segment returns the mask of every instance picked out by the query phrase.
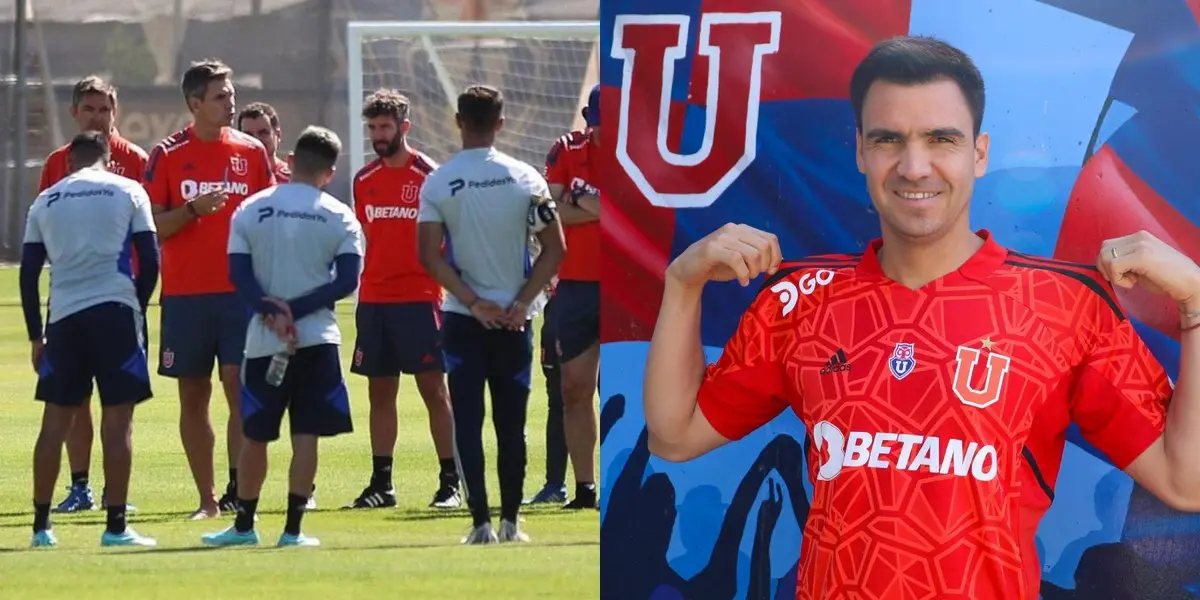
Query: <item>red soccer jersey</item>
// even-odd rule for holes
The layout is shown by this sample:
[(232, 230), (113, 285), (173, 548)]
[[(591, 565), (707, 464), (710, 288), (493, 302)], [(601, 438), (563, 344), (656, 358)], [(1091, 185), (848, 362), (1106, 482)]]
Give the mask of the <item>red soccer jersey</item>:
[(403, 167), (390, 168), (378, 159), (368, 164), (356, 174), (353, 184), (354, 206), (368, 244), (360, 284), (359, 301), (371, 303), (434, 302), (440, 303), (442, 294), (441, 285), (429, 275), (420, 263), (417, 248), (417, 220), (419, 212), (419, 191), (426, 178), (437, 166), (433, 160), (415, 150)]
[(274, 174), (276, 179), (276, 183), (280, 184), (289, 182), (291, 179), (291, 172), (286, 161), (277, 157), (272, 157), (274, 164)]
[[(146, 152), (138, 146), (118, 135), (114, 134), (109, 136), (110, 152), (109, 171), (136, 181), (142, 180), (148, 158)], [(50, 153), (45, 160), (39, 183), (39, 192), (43, 191), (56, 183), (65, 177), (69, 172), (68, 157), (69, 145), (65, 145)]]
[(218, 140), (208, 141), (198, 139), (191, 125), (156, 144), (150, 155), (144, 178), (144, 184), (153, 206), (169, 210), (180, 207), (187, 201), (222, 186), (227, 177), (229, 196), (224, 208), (212, 214), (193, 219), (174, 235), (162, 241), (162, 296), (171, 296), (233, 292), (228, 273), (227, 248), (232, 213), (245, 198), (275, 184), (273, 162), (258, 139), (231, 128), (224, 128)]
[(1123, 315), (1108, 284), (1093, 268), (1008, 252), (984, 232), (986, 244), (958, 270), (915, 291), (885, 278), (876, 257), (878, 240), (861, 256), (826, 256), (783, 265), (747, 311), (720, 359), (709, 367), (697, 401), (714, 428), (728, 439), (738, 440), (790, 407), (801, 417), (809, 437), (807, 465), (815, 489), (801, 549), (797, 598), (891, 600), (930, 598), (962, 600), (1037, 600), (1041, 570), (1033, 536), (1051, 501), (1070, 421), (1077, 422), (1085, 438), (1123, 469), (1162, 435), (1171, 388), (1168, 378)]
[[(593, 171), (593, 146), (590, 141), (590, 131), (574, 131), (556, 140), (548, 154), (545, 166), (545, 178), (550, 185), (562, 185), (568, 192), (579, 192), (591, 195), (598, 195), (595, 185), (597, 180)], [(598, 220), (583, 224), (564, 226), (564, 231), (567, 251), (559, 270), (559, 280), (578, 281), (600, 281), (600, 250), (601, 228)]]

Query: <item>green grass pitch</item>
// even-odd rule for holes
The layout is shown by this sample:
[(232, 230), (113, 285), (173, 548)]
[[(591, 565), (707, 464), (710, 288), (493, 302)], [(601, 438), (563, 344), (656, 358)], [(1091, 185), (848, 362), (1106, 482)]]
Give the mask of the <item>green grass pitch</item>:
[[(533, 543), (477, 547), (458, 545), (471, 522), (465, 509), (447, 512), (426, 508), (436, 486), (437, 465), (424, 408), (410, 376), (401, 380), (399, 438), (393, 467), (399, 508), (342, 512), (368, 481), (371, 467), (365, 379), (347, 373), (356, 432), (322, 443), (316, 493), (319, 509), (305, 516), (304, 531), (322, 539), (322, 547), (279, 550), (272, 545), (283, 528), (289, 448), (286, 436), (271, 448), (270, 469), (259, 505), (261, 548), (212, 549), (200, 547), (200, 534), (223, 529), (232, 519), (190, 522), (185, 518), (198, 504), (178, 434), (178, 397), (173, 381), (154, 376), (154, 397), (136, 411), (130, 502), (140, 509), (129, 520), (138, 532), (157, 538), (160, 546), (150, 549), (101, 549), (98, 542), (104, 526), (104, 512), (51, 517), (60, 543), (55, 549), (30, 551), (32, 449), (40, 424), (41, 404), (32, 400), (34, 380), (19, 302), (16, 268), (0, 270), (0, 598), (165, 598), (178, 594), (206, 599), (353, 598), (398, 594), (400, 598), (482, 598), (502, 600), (599, 597), (599, 520), (597, 511), (567, 512), (554, 507), (525, 510), (523, 526)], [(544, 426), (547, 412), (544, 380), (536, 367), (527, 431), (529, 459), (525, 489), (528, 496), (540, 487), (544, 473)], [(217, 435), (217, 481), (225, 481), (224, 423), (228, 411), (217, 384), (211, 413)], [(337, 308), (344, 338), (343, 365), (348, 365), (353, 337), (353, 305), (345, 301)], [(489, 495), (498, 507), (494, 438), (489, 419), (485, 422)], [(103, 483), (100, 441), (96, 433), (90, 476), (97, 499)], [(151, 371), (157, 367), (157, 306), (150, 313)], [(54, 503), (63, 499), (68, 478), (65, 454)]]

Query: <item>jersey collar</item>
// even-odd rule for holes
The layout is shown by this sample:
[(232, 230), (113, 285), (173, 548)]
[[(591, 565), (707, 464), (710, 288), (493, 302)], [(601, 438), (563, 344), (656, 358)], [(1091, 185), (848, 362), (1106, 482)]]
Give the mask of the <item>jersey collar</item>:
[[(1008, 250), (996, 242), (994, 237), (987, 229), (981, 229), (975, 233), (984, 240), (983, 245), (956, 271), (964, 277), (974, 279), (980, 279), (988, 276), (1004, 263), (1008, 256)], [(887, 279), (880, 264), (877, 254), (883, 243), (882, 239), (874, 239), (868, 246), (864, 252), (855, 272), (860, 276), (872, 277)]]

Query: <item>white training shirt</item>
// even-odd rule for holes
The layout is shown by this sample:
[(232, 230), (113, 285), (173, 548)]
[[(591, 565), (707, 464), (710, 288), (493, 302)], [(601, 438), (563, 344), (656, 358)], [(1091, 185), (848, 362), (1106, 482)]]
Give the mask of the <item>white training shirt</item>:
[[(335, 258), (343, 254), (363, 255), (364, 245), (362, 229), (352, 209), (328, 194), (310, 185), (299, 183), (285, 183), (258, 193), (245, 200), (237, 209), (232, 218), (228, 254), (250, 254), (255, 276), (267, 295), (290, 301), (333, 281)], [(295, 322), (298, 347), (341, 343), (341, 336), (333, 309), (322, 308)], [(246, 341), (246, 358), (270, 356), (284, 349), (284, 345), (256, 313), (249, 326)]]
[(88, 167), (71, 174), (40, 193), (29, 209), (23, 243), (40, 243), (44, 245), (50, 265), (49, 322), (53, 323), (90, 307), (107, 302), (119, 302), (140, 311), (132, 269), (132, 234), (142, 232), (156, 232), (148, 195), (138, 182), (97, 167)]
[[(477, 148), (460, 151), (428, 176), (421, 190), (418, 223), (442, 223), (445, 232), (447, 260), (460, 274), (463, 280), (477, 295), (506, 309), (510, 306), (527, 280), (534, 258), (534, 234), (545, 226), (532, 208), (549, 197), (549, 186), (539, 170), (528, 164), (493, 148)], [(470, 316), (469, 308), (451, 293), (444, 299), (443, 310)], [(545, 304), (545, 295), (541, 293), (529, 308), (529, 319), (537, 314)]]

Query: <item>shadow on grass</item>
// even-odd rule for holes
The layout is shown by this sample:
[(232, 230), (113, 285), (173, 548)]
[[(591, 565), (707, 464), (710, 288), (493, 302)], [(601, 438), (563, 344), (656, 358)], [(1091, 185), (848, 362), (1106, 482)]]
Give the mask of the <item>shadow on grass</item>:
[[(51, 514), (51, 525), (92, 526), (103, 526), (107, 524), (107, 519), (104, 511), (90, 511), (85, 514)], [(128, 516), (128, 523), (132, 525), (147, 523), (187, 522), (191, 512), (168, 512), (164, 513), (137, 513)], [(0, 529), (31, 527), (33, 515), (31, 510), (30, 513), (9, 515), (13, 517), (26, 517), (25, 520), (0, 523)]]

